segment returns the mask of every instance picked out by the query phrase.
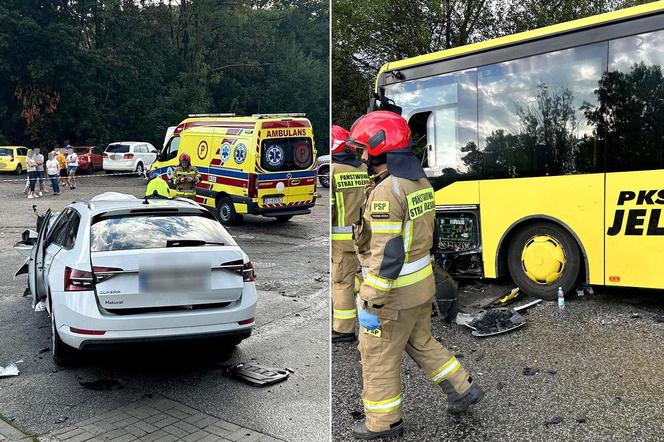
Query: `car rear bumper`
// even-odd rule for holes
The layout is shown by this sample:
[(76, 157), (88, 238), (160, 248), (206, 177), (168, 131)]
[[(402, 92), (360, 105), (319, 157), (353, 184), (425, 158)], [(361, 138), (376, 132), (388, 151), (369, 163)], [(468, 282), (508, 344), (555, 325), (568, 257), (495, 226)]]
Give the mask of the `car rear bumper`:
[(134, 162), (133, 160), (119, 161), (111, 160), (113, 161), (103, 161), (103, 169), (107, 171), (124, 171), (133, 172), (135, 169)]
[[(117, 315), (100, 312), (94, 292), (56, 293), (53, 298), (53, 305), (58, 333), (64, 343), (78, 349), (122, 344), (183, 339), (194, 339), (217, 336), (237, 337), (251, 332), (254, 322), (247, 324), (239, 323), (255, 317), (256, 303), (256, 292), (254, 284), (245, 284), (242, 298), (227, 307), (204, 309), (168, 311), (135, 314)], [(105, 332), (104, 334), (94, 335), (72, 331), (72, 328), (81, 330)]]

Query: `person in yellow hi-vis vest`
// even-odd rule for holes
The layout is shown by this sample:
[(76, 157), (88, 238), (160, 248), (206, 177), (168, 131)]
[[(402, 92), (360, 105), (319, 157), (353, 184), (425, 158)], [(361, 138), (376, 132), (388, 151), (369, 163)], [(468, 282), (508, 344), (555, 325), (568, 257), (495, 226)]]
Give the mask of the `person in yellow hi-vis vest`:
[(332, 174), (331, 179), (332, 217), (332, 287), (333, 311), (332, 342), (350, 342), (355, 341), (355, 327), (357, 315), (355, 300), (355, 279), (360, 267), (355, 251), (352, 238), (352, 226), (360, 217), (361, 205), (364, 199), (363, 190), (368, 180), (367, 168), (359, 159), (354, 148), (349, 147), (346, 143), (349, 132), (340, 126), (333, 125), (331, 131)]
[(358, 119), (351, 129), (348, 144), (363, 148), (362, 159), (368, 162), (370, 172), (374, 172), (373, 189), (368, 195), (360, 222), (355, 228), (355, 242), (362, 259), (364, 278), (358, 295), (359, 347), (362, 361), (363, 387), (362, 397), (366, 418), (353, 427), (353, 435), (361, 440), (400, 435), (403, 430), (400, 369), (404, 350), (412, 357), (427, 376), (447, 395), (449, 413), (460, 413), (481, 400), (484, 394), (453, 355), (431, 336), (431, 309), (435, 290), (431, 255), (435, 218), (434, 192), (417, 158), (411, 148), (411, 132), (406, 120), (396, 113), (385, 111), (374, 111)]
[(196, 195), (196, 186), (200, 181), (200, 175), (197, 170), (196, 167), (191, 165), (191, 159), (189, 155), (184, 153), (179, 156), (179, 164), (173, 171), (173, 175), (171, 179), (175, 187), (177, 196), (188, 198), (194, 198)]
[(156, 196), (156, 197), (169, 198), (170, 196), (169, 187), (166, 181), (161, 178), (160, 174), (156, 171), (152, 171), (150, 174), (150, 180), (148, 184), (146, 189), (145, 196), (149, 197)]

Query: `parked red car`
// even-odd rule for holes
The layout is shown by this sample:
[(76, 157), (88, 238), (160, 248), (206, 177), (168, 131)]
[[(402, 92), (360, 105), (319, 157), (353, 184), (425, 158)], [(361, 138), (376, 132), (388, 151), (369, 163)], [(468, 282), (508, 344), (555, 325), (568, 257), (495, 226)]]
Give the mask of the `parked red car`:
[(74, 147), (74, 151), (78, 156), (79, 161), (78, 172), (84, 172), (90, 174), (97, 170), (103, 170), (103, 148), (100, 146), (81, 146), (79, 147)]

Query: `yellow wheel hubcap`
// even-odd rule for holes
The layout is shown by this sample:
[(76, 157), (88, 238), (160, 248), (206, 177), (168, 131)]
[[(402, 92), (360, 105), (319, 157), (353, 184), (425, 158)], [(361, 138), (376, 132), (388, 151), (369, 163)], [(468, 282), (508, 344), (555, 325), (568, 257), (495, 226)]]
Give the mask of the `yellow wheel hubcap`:
[(539, 284), (552, 284), (560, 278), (564, 270), (566, 260), (564, 250), (559, 241), (548, 235), (536, 235), (529, 239), (524, 246), (521, 259), (523, 269), (528, 278)]

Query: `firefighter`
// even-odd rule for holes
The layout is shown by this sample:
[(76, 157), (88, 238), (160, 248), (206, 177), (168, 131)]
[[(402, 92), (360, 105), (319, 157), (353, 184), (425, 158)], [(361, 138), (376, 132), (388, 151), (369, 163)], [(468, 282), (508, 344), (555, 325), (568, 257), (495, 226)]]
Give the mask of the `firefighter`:
[(160, 174), (156, 171), (152, 171), (149, 176), (150, 176), (150, 180), (148, 184), (146, 189), (145, 196), (155, 196), (165, 198), (170, 198), (169, 188), (167, 182), (161, 178)]
[(195, 186), (200, 182), (200, 175), (194, 166), (191, 165), (191, 159), (189, 155), (184, 153), (179, 156), (179, 164), (173, 171), (172, 182), (175, 186), (177, 195), (188, 198), (194, 198), (196, 194)]
[(345, 144), (350, 132), (339, 126), (333, 124), (331, 132), (332, 176), (331, 184), (332, 206), (332, 275), (333, 319), (332, 342), (350, 342), (355, 341), (355, 325), (357, 316), (355, 300), (355, 279), (360, 267), (355, 251), (352, 239), (352, 226), (360, 217), (360, 210), (364, 197), (363, 190), (368, 180), (367, 167), (358, 159), (355, 149)]
[(372, 181), (374, 188), (368, 195), (360, 223), (354, 227), (357, 251), (366, 258), (361, 259), (364, 278), (358, 295), (359, 347), (362, 362), (363, 382), (362, 397), (366, 418), (353, 427), (353, 435), (361, 440), (400, 435), (403, 430), (400, 366), (404, 350), (414, 359), (425, 375), (447, 395), (449, 413), (460, 413), (481, 400), (484, 394), (454, 356), (431, 336), (431, 311), (434, 292), (434, 279), (430, 253), (434, 231), (435, 211), (434, 192), (417, 158), (411, 149), (411, 131), (405, 119), (399, 115), (386, 111), (374, 111), (358, 119), (352, 127), (348, 143), (364, 149), (362, 156), (375, 176)]

